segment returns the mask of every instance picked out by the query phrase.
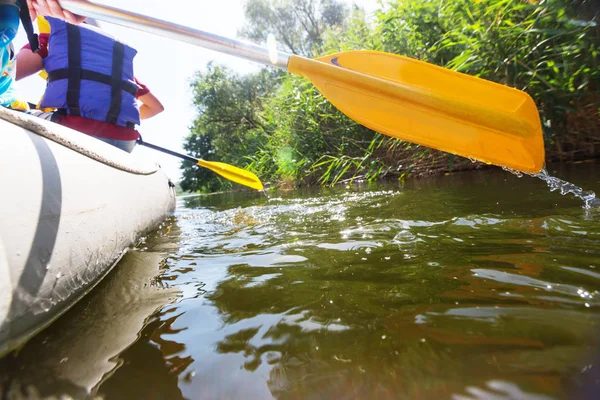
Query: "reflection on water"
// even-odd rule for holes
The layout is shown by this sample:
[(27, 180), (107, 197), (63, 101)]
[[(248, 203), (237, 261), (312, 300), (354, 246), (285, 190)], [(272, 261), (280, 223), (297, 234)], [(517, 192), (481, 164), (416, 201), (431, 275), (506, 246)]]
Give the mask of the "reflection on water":
[[(126, 259), (106, 283), (117, 292), (101, 288), (10, 361), (22, 371), (5, 375), (38, 388), (44, 394), (65, 392), (77, 397), (87, 392), (106, 398), (263, 398), (506, 399), (591, 398), (600, 390), (598, 350), (600, 327), (600, 209), (582, 209), (580, 200), (549, 192), (543, 182), (528, 177), (518, 178), (498, 169), (415, 181), (404, 186), (382, 185), (362, 188), (305, 190), (268, 197), (261, 193), (233, 193), (182, 198), (172, 230), (154, 245), (166, 269), (152, 283), (165, 297), (152, 296), (153, 304), (137, 314), (130, 311), (144, 298), (114, 299), (120, 288), (115, 276), (132, 265)], [(58, 333), (69, 332), (69, 341), (91, 342), (108, 329), (123, 343), (95, 353), (81, 365), (104, 365), (102, 376), (69, 374), (59, 358), (67, 350)], [(592, 163), (550, 172), (592, 190), (600, 190), (599, 167)], [(84, 315), (97, 315), (104, 308), (113, 310), (87, 327), (76, 323)], [(127, 329), (116, 329), (123, 319), (134, 321), (133, 314), (141, 317)], [(49, 361), (38, 363), (27, 354), (43, 354)], [(69, 358), (87, 351), (88, 346), (74, 347)], [(53, 346), (56, 357), (49, 357), (44, 346)], [(137, 256), (156, 253), (142, 250)], [(159, 271), (154, 260), (153, 277)]]
[(171, 328), (172, 323), (179, 317), (170, 311), (155, 314), (142, 330), (137, 341), (119, 355), (120, 367), (115, 369), (108, 379), (104, 379), (95, 392), (104, 398), (121, 399), (183, 399), (182, 394), (178, 386), (178, 377), (193, 361), (191, 356), (179, 356), (185, 349), (184, 345), (175, 341), (167, 340), (171, 335), (175, 335), (178, 331)]
[[(138, 353), (136, 360), (146, 366), (161, 385), (162, 392), (179, 391), (175, 377), (169, 388), (161, 373), (169, 361), (160, 353), (178, 353), (183, 345), (176, 348), (161, 340), (154, 346), (141, 339), (149, 327), (156, 326), (155, 331), (169, 332), (161, 320), (164, 313), (154, 314), (181, 296), (179, 289), (156, 281), (156, 276), (164, 266), (165, 257), (179, 248), (173, 240), (178, 237), (175, 220), (166, 222), (161, 229), (143, 244), (144, 248), (132, 250), (127, 253), (115, 269), (88, 295), (55, 323), (37, 336), (18, 351), (0, 360), (0, 397), (15, 399), (67, 395), (77, 398), (83, 398), (90, 394), (97, 394), (99, 385), (104, 391), (106, 381), (115, 382), (129, 363), (125, 357), (140, 347), (146, 350)], [(128, 384), (118, 390), (129, 389)], [(129, 375), (126, 380), (133, 381)]]

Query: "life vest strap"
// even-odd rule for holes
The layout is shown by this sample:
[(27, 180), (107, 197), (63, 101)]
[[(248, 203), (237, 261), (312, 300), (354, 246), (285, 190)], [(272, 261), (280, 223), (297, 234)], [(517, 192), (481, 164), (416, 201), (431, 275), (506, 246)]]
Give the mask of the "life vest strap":
[(111, 89), (111, 101), (109, 111), (108, 110), (106, 121), (110, 123), (116, 124), (121, 110), (122, 102), (123, 79), (122, 81), (125, 48), (123, 44), (117, 41), (115, 41), (113, 48), (112, 66)]
[(38, 36), (34, 31), (34, 30), (26, 0), (18, 0), (20, 9), (19, 13), (20, 19), (24, 28), (30, 45), (31, 51), (35, 53), (39, 50), (39, 40)]
[[(93, 81), (101, 83), (112, 86), (112, 77), (109, 75), (90, 70), (82, 69), (80, 76), (81, 80), (86, 80)], [(69, 68), (63, 68), (52, 71), (48, 74), (47, 81), (52, 82), (57, 80), (68, 79), (69, 77)], [(138, 87), (134, 82), (122, 80), (122, 90), (134, 96), (137, 95)]]
[(70, 115), (81, 116), (79, 102), (81, 87), (81, 75), (82, 71), (81, 52), (81, 37), (79, 29), (76, 25), (68, 23), (66, 25), (68, 48), (68, 87), (66, 96), (66, 100)]

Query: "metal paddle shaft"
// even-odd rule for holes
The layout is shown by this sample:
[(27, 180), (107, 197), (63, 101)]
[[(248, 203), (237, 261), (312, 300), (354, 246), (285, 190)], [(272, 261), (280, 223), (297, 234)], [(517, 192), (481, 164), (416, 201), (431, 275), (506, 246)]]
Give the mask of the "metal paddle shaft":
[(70, 12), (123, 26), (189, 43), (227, 54), (246, 59), (251, 61), (274, 66), (286, 70), (290, 55), (282, 52), (272, 51), (254, 44), (235, 40), (199, 30), (124, 10), (83, 0), (60, 0), (61, 6)]
[(190, 161), (202, 167), (206, 168), (231, 181), (257, 190), (263, 190), (264, 188), (259, 178), (251, 172), (225, 163), (211, 161), (207, 161), (193, 157), (180, 153), (146, 142), (139, 138), (137, 141), (138, 144), (148, 147), (185, 160)]

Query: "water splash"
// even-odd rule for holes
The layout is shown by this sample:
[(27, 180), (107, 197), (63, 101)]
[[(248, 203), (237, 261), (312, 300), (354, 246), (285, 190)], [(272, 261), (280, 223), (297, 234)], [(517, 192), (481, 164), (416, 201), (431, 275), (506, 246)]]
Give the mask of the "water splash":
[(506, 171), (518, 176), (519, 178), (526, 174), (533, 177), (538, 178), (546, 182), (551, 191), (559, 190), (562, 195), (572, 194), (584, 202), (583, 208), (588, 209), (595, 207), (600, 206), (600, 201), (596, 197), (595, 192), (591, 191), (585, 191), (580, 187), (576, 185), (558, 178), (550, 176), (545, 167), (537, 174), (532, 174), (511, 169), (507, 167), (501, 167)]

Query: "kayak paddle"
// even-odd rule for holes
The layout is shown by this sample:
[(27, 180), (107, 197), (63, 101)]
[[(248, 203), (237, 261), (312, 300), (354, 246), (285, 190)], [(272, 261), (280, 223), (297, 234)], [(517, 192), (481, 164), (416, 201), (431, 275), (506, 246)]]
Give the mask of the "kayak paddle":
[(313, 59), (278, 52), (273, 43), (269, 49), (123, 10), (83, 0), (60, 0), (61, 6), (74, 13), (164, 36), (286, 70), (306, 77), (343, 113), (364, 126), (390, 136), (488, 163), (535, 174), (542, 169), (545, 157), (542, 130), (537, 108), (531, 97), (523, 91), (398, 55), (373, 51), (349, 51)]
[(233, 182), (258, 190), (263, 190), (263, 185), (257, 176), (251, 172), (225, 163), (208, 161), (196, 158), (183, 154), (146, 142), (139, 138), (136, 143), (144, 146), (193, 162), (200, 166), (208, 169)]

